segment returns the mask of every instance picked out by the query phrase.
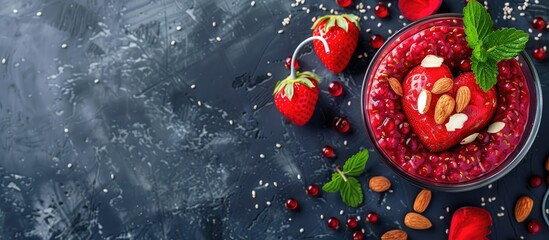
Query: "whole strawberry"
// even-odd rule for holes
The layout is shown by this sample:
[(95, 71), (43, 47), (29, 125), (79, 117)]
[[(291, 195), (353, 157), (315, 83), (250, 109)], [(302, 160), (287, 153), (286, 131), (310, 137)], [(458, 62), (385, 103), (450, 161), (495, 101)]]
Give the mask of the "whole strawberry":
[(341, 15), (327, 15), (316, 20), (311, 29), (313, 29), (313, 36), (321, 36), (327, 41), (330, 49), (330, 54), (327, 54), (321, 42), (317, 40), (313, 41), (315, 51), (320, 59), (329, 70), (335, 73), (340, 73), (345, 69), (353, 54), (356, 48), (359, 36), (360, 27), (358, 22), (360, 18), (351, 14), (343, 14)]
[(286, 79), (277, 82), (274, 92), (274, 101), (276, 106), (281, 113), (293, 123), (299, 126), (305, 125), (309, 121), (313, 114), (319, 94), (318, 82), (320, 81), (319, 77), (315, 73), (307, 71), (308, 72), (297, 72), (295, 78), (289, 75)]

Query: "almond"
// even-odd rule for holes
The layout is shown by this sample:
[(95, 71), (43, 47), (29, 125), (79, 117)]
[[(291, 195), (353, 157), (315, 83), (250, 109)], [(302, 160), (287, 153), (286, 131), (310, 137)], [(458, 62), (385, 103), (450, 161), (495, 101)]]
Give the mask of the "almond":
[(459, 143), (463, 145), (466, 144), (473, 142), (477, 137), (478, 137), (479, 133), (474, 133), (470, 135), (463, 139), (463, 140)]
[(462, 112), (469, 103), (471, 99), (471, 92), (468, 86), (462, 86), (460, 87), (459, 87), (456, 93), (456, 112), (458, 113)]
[(440, 67), (444, 61), (444, 58), (436, 56), (437, 55), (429, 55), (425, 56), (420, 65), (425, 68), (431, 68)]
[(503, 122), (498, 121), (493, 123), (488, 127), (487, 132), (492, 134), (496, 133), (500, 131), (505, 127), (505, 123)]
[(450, 132), (459, 129), (463, 128), (464, 124), (468, 119), (468, 117), (466, 114), (462, 113), (457, 113), (450, 116), (448, 123), (445, 124), (446, 130)]
[(381, 236), (381, 240), (407, 240), (407, 234), (405, 231), (397, 229), (393, 230), (388, 231)]
[(533, 199), (527, 196), (522, 196), (517, 200), (514, 211), (516, 221), (519, 223), (523, 222), (530, 214), (533, 207)]
[(423, 213), (427, 208), (430, 202), (431, 198), (432, 195), (430, 190), (425, 189), (421, 191), (420, 191), (415, 200), (413, 207), (414, 211), (418, 212), (419, 213)]
[(369, 182), (369, 188), (374, 191), (377, 192), (383, 192), (387, 190), (391, 187), (391, 182), (386, 177), (382, 176), (374, 176), (376, 177), (372, 177)]
[(449, 91), (453, 88), (453, 80), (449, 78), (444, 77), (439, 79), (434, 83), (432, 90), (430, 91), (435, 94), (441, 94), (445, 93)]
[(417, 104), (417, 108), (419, 113), (421, 114), (425, 114), (429, 109), (432, 95), (431, 92), (423, 88), (418, 97)]
[(408, 227), (412, 229), (419, 230), (423, 230), (428, 229), (432, 227), (432, 224), (429, 219), (420, 214), (412, 212), (410, 212), (405, 216), (404, 220), (404, 224)]
[(401, 84), (398, 79), (394, 78), (395, 77), (391, 77), (387, 79), (387, 80), (392, 90), (399, 96), (403, 96), (403, 90)]
[(434, 119), (437, 124), (443, 124), (447, 118), (453, 112), (455, 105), (455, 100), (450, 96), (446, 94), (443, 94), (439, 99), (436, 104), (435, 108)]

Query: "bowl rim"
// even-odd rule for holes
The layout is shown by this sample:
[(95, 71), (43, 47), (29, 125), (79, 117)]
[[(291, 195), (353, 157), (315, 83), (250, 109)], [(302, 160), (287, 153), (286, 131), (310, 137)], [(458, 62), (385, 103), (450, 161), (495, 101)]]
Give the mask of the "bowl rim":
[(543, 102), (541, 86), (538, 73), (531, 59), (525, 51), (521, 52), (520, 56), (530, 71), (533, 79), (533, 86), (537, 99), (535, 113), (533, 117), (533, 122), (525, 124), (533, 124), (531, 130), (526, 136), (524, 131), (522, 137), (528, 137), (523, 147), (519, 150), (515, 148), (514, 152), (518, 150), (518, 154), (505, 166), (497, 172), (478, 181), (474, 182), (469, 181), (462, 183), (442, 183), (439, 185), (432, 184), (412, 177), (398, 166), (392, 162), (380, 148), (371, 133), (371, 127), (366, 116), (365, 103), (365, 99), (368, 86), (368, 78), (373, 72), (373, 68), (385, 49), (391, 44), (393, 40), (398, 38), (408, 30), (420, 24), (441, 18), (463, 18), (463, 15), (458, 13), (444, 13), (440, 14), (435, 14), (430, 16), (413, 22), (395, 32), (378, 50), (368, 65), (362, 84), (361, 95), (361, 114), (363, 125), (374, 149), (379, 155), (382, 160), (393, 172), (406, 180), (416, 186), (433, 190), (449, 192), (459, 192), (468, 191), (480, 188), (496, 181), (506, 175), (512, 170), (521, 162), (532, 146), (539, 129), (543, 112)]

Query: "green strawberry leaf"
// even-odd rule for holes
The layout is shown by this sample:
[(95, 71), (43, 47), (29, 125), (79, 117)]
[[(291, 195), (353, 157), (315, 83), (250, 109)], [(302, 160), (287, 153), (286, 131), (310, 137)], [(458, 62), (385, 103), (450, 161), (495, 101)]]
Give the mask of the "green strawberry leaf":
[(365, 149), (361, 151), (350, 157), (345, 163), (343, 167), (343, 171), (346, 175), (353, 176), (357, 176), (363, 173), (366, 164), (369, 156), (368, 150), (366, 149)]
[(497, 77), (498, 73), (497, 62), (490, 58), (483, 62), (473, 57), (472, 60), (472, 64), (471, 68), (475, 76), (476, 81), (483, 91), (486, 92), (491, 88), (497, 83)]
[(525, 49), (525, 46), (529, 38), (528, 34), (522, 31), (512, 28), (497, 30), (491, 33), (486, 37), (485, 44), (489, 57), (497, 62), (513, 58)]
[(340, 16), (336, 17), (337, 21), (337, 25), (341, 28), (346, 32), (348, 32), (348, 23), (346, 19), (343, 17)]
[(360, 17), (357, 16), (352, 14), (342, 14), (341, 16), (347, 19), (351, 22), (354, 23), (357, 28), (360, 29), (360, 23), (359, 25)]
[(466, 39), (470, 47), (474, 49), (479, 41), (484, 39), (493, 29), (493, 23), (491, 17), (482, 4), (479, 3), (475, 0), (471, 0), (464, 9), (464, 14), (463, 21), (465, 28)]
[(300, 78), (295, 82), (300, 83), (301, 83), (305, 85), (310, 88), (314, 88), (315, 86), (311, 80), (307, 78)]
[(286, 84), (285, 88), (284, 89), (284, 94), (291, 102), (294, 92), (294, 85), (292, 84)]
[(332, 176), (331, 181), (325, 184), (324, 185), (322, 189), (327, 192), (336, 192), (340, 190), (342, 185), (344, 181), (341, 175), (337, 173), (333, 173)]
[(349, 206), (354, 207), (358, 207), (363, 201), (363, 195), (360, 183), (359, 182), (356, 178), (352, 177), (348, 177), (348, 181), (343, 181), (343, 183), (341, 187), (340, 193), (343, 203), (347, 204)]
[(336, 24), (336, 18), (330, 17), (326, 24), (325, 23), (324, 32), (328, 32), (330, 28), (334, 27)]

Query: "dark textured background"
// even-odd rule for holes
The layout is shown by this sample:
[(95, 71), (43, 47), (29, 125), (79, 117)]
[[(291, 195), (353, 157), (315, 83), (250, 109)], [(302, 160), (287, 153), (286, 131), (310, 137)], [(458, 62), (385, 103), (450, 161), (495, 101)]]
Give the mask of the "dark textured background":
[[(290, 1), (262, 0), (251, 6), (251, 0), (120, 0), (28, 0), (14, 1), (2, 0), (0, 4), (0, 57), (6, 60), (0, 68), (0, 239), (298, 239), (313, 238), (336, 239), (349, 238), (352, 233), (344, 228), (338, 231), (329, 230), (320, 216), (337, 216), (342, 222), (350, 215), (364, 216), (369, 211), (380, 213), (380, 222), (375, 225), (360, 223), (369, 239), (378, 239), (387, 229), (404, 228), (412, 239), (445, 239), (452, 212), (461, 206), (481, 206), (482, 197), (494, 220), (490, 239), (548, 239), (549, 227), (544, 225), (542, 233), (534, 237), (527, 233), (526, 225), (513, 221), (512, 208), (519, 195), (526, 194), (536, 199), (531, 219), (542, 220), (540, 202), (547, 185), (534, 189), (528, 188), (527, 179), (532, 174), (545, 175), (543, 163), (548, 154), (549, 129), (545, 118), (533, 147), (519, 167), (491, 186), (464, 193), (434, 193), (432, 203), (426, 213), (435, 226), (427, 231), (413, 231), (403, 226), (403, 215), (409, 211), (418, 189), (397, 177), (379, 161), (379, 155), (372, 151), (366, 172), (359, 178), (363, 184), (374, 175), (388, 176), (393, 183), (392, 192), (381, 194), (370, 192), (365, 184), (365, 203), (357, 209), (344, 207), (337, 194), (322, 193), (320, 198), (309, 198), (303, 191), (310, 182), (320, 185), (326, 182), (334, 166), (362, 148), (373, 150), (361, 121), (360, 94), (364, 73), (374, 51), (367, 45), (371, 34), (378, 33), (387, 37), (404, 25), (395, 1), (391, 1), (390, 18), (361, 20), (362, 31), (356, 56), (367, 52), (368, 58), (354, 57), (346, 71), (338, 76), (328, 72), (308, 46), (300, 58), (301, 68), (316, 71), (324, 80), (316, 112), (308, 125), (299, 128), (284, 120), (273, 105), (271, 93), (275, 82), (288, 74), (282, 62), (301, 41), (310, 35), (311, 17), (326, 14), (332, 7), (340, 12), (352, 12), (362, 17), (374, 15), (371, 9), (362, 14), (353, 8), (342, 10), (332, 1), (308, 1), (293, 9)], [(504, 1), (487, 1), (497, 26), (517, 26), (526, 31), (533, 16), (540, 15), (549, 20), (548, 3), (532, 4), (521, 18), (516, 7), (522, 0), (510, 1), (516, 21), (502, 19)], [(352, 132), (341, 136), (329, 125), (334, 116), (347, 116), (352, 124)], [(543, 87), (544, 96), (548, 96), (549, 62), (535, 62)], [(334, 78), (343, 81), (345, 96), (335, 98), (326, 93), (327, 85)], [(439, 12), (461, 12), (464, 2), (446, 0)], [(320, 150), (326, 143), (335, 147), (338, 157), (334, 162), (321, 157)], [(528, 54), (536, 47), (549, 44), (549, 33), (546, 29), (540, 41), (534, 40), (535, 30), (527, 48)], [(300, 202), (300, 211), (290, 213), (282, 205), (287, 197), (295, 197)], [(288, 27), (280, 24), (290, 13), (292, 17)], [(376, 1), (366, 0), (363, 4), (374, 6)], [(326, 12), (318, 8), (322, 2), (327, 8)], [(252, 199), (251, 191), (256, 190), (257, 198)], [(308, 15), (301, 7), (311, 8)]]

